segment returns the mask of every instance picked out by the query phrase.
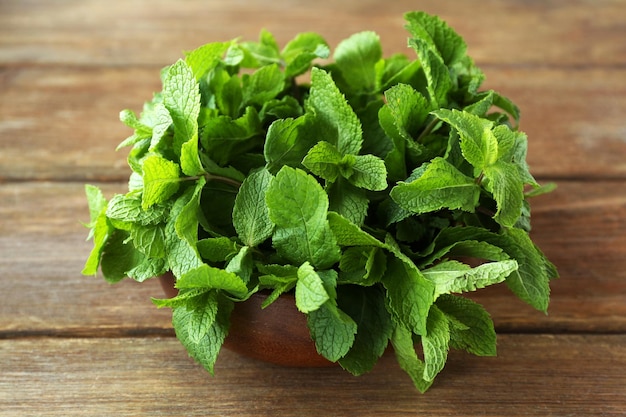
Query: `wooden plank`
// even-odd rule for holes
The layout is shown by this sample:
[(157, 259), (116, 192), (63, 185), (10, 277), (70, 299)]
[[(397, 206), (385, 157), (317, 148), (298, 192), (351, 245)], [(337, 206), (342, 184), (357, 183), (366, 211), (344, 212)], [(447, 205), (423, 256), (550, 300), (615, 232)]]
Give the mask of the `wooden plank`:
[(585, 182), (559, 181), (557, 191), (531, 200), (533, 229), (531, 233), (532, 238), (559, 270), (562, 277), (551, 283), (551, 303), (548, 315), (529, 312), (526, 305), (510, 296), (507, 287), (497, 286), (478, 291), (471, 297), (484, 304), (488, 311), (493, 312), (494, 320), (500, 331), (554, 331), (623, 332), (626, 328), (626, 305), (624, 301), (626, 273), (622, 263), (626, 257), (626, 184), (622, 182)]
[[(128, 280), (116, 285), (107, 284), (101, 277), (87, 277), (81, 275), (83, 264), (89, 253), (91, 243), (85, 242), (86, 230), (81, 223), (89, 220), (82, 184), (39, 183), (35, 184), (11, 184), (0, 186), (0, 271), (8, 283), (3, 290), (3, 298), (6, 302), (0, 303), (0, 331), (6, 335), (43, 333), (104, 335), (108, 334), (169, 333), (171, 328), (171, 310), (159, 310), (150, 302), (150, 297), (164, 297), (158, 282), (146, 282), (141, 284)], [(123, 192), (123, 186), (104, 187), (109, 197), (114, 192)]]
[(528, 135), (529, 145), (528, 162), (534, 175), (538, 177), (552, 177), (585, 179), (600, 178), (626, 178), (626, 120), (623, 116), (626, 112), (626, 68), (605, 71), (600, 69), (556, 70), (536, 68), (487, 70), (487, 80), (484, 85), (484, 89), (494, 89), (514, 101), (521, 109), (520, 129)]
[(149, 100), (154, 92), (161, 89), (158, 69), (73, 69), (63, 68), (41, 69), (6, 69), (0, 76), (0, 82), (3, 98), (0, 102), (0, 180), (41, 179), (71, 180), (79, 178), (108, 180), (128, 178), (130, 171), (126, 163), (126, 151), (115, 152), (116, 146), (133, 132), (119, 121), (119, 112), (128, 107), (139, 113), (145, 100)]
[(67, 63), (89, 65), (166, 65), (175, 60), (182, 50), (188, 50), (207, 42), (229, 40), (240, 36), (246, 39), (256, 39), (262, 27), (274, 32), (282, 45), (300, 31), (319, 31), (333, 45), (351, 34), (364, 30), (373, 30), (381, 34), (385, 48), (389, 53), (405, 51), (407, 34), (403, 28), (402, 13), (413, 10), (422, 10), (439, 15), (465, 37), (475, 58), (481, 63), (515, 65), (532, 63), (537, 65), (575, 66), (595, 64), (613, 66), (626, 64), (626, 51), (623, 40), (626, 36), (622, 18), (626, 12), (626, 4), (620, 0), (551, 2), (501, 1), (478, 4), (448, 0), (435, 2), (407, 0), (389, 2), (354, 0), (345, 1), (317, 0), (314, 6), (300, 2), (210, 1), (163, 2), (149, 7), (142, 1), (111, 0), (106, 2), (93, 0), (59, 2), (23, 1), (3, 2), (0, 6), (0, 63), (8, 64), (31, 63)]
[[(0, 272), (12, 282), (5, 286), (0, 311), (0, 332), (6, 335), (27, 334), (99, 335), (105, 334), (167, 333), (171, 329), (169, 309), (158, 310), (150, 303), (150, 297), (161, 297), (161, 291), (156, 281), (139, 284), (129, 281), (111, 286), (101, 279), (81, 276), (80, 271), (91, 247), (91, 242), (85, 242), (86, 231), (78, 222), (87, 220), (88, 214), (82, 185), (74, 183), (16, 183), (0, 185)], [(552, 283), (552, 300), (548, 317), (520, 301), (503, 286), (478, 291), (471, 296), (483, 304), (492, 315), (499, 331), (626, 332), (626, 305), (622, 295), (626, 293), (626, 270), (622, 267), (626, 254), (626, 182), (562, 182), (554, 193), (533, 200), (533, 238), (559, 269), (562, 277)], [(124, 192), (123, 184), (104, 185), (104, 192), (109, 198), (115, 192)]]
[[(119, 111), (126, 108), (139, 112), (144, 102), (161, 89), (158, 68), (9, 68), (0, 74), (0, 88), (4, 91), (0, 105), (0, 180), (48, 179), (67, 180), (127, 180), (129, 172), (125, 157), (127, 150), (115, 151), (115, 147), (133, 132), (118, 120)], [(623, 116), (626, 112), (626, 69), (584, 69), (576, 70), (521, 68), (491, 68), (484, 89), (494, 89), (508, 96), (518, 104), (522, 111), (521, 129), (529, 135), (529, 163), (535, 175), (541, 177), (606, 178), (626, 178), (626, 120)]]
[(420, 395), (397, 365), (392, 355), (386, 355), (371, 373), (356, 378), (339, 368), (305, 369), (277, 367), (241, 357), (227, 351), (220, 353), (214, 378), (191, 361), (178, 341), (172, 338), (74, 339), (34, 339), (0, 340), (0, 359), (3, 371), (0, 375), (0, 416), (32, 415), (43, 416), (143, 416), (147, 415), (226, 416), (376, 416), (424, 415), (433, 416), (624, 416), (626, 400), (626, 336), (534, 335), (506, 335), (499, 338), (499, 356), (495, 358), (480, 358), (454, 351), (450, 353), (448, 364), (426, 395)]

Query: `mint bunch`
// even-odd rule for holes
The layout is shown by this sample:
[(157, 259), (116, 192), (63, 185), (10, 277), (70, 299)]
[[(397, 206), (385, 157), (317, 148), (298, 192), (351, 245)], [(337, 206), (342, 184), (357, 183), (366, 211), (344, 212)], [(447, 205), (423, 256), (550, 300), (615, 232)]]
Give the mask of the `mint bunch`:
[(128, 277), (141, 281), (172, 271), (177, 280), (178, 297), (154, 301), (157, 306), (172, 308), (175, 333), (193, 357), (211, 372), (228, 330), (232, 306), (265, 289), (269, 294), (264, 307), (286, 292), (295, 291), (296, 306), (305, 316), (319, 354), (357, 376), (370, 371), (391, 342), (398, 361), (420, 391), (425, 391), (444, 367), (450, 347), (481, 355), (496, 355), (496, 336), (490, 316), (481, 306), (460, 294), (503, 282), (520, 298), (538, 310), (547, 311), (550, 280), (558, 275), (555, 268), (531, 241), (529, 197), (550, 190), (537, 184), (526, 165), (527, 137), (517, 129), (519, 110), (511, 101), (494, 91), (479, 91), (484, 75), (467, 54), (465, 41), (440, 19), (417, 11), (405, 15), (414, 60), (401, 53), (384, 59), (378, 35), (362, 31), (341, 42), (333, 53), (321, 35), (303, 32), (280, 49), (271, 33), (263, 30), (257, 42), (233, 41), (203, 45), (161, 72), (163, 89), (145, 104), (141, 117), (125, 109), (120, 119), (135, 132), (119, 145), (130, 148), (127, 161), (132, 170), (128, 193), (107, 200), (96, 186), (87, 186), (94, 246), (82, 273), (95, 274), (99, 268), (110, 283)]

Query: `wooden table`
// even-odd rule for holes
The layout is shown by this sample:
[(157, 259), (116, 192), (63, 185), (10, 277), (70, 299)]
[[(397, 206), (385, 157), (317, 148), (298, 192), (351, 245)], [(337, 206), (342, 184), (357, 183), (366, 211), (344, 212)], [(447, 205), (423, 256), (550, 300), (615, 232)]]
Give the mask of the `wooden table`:
[[(626, 416), (626, 0), (499, 1), (353, 0), (280, 1), (0, 0), (0, 345), (0, 416), (128, 416), (133, 415), (314, 416), (420, 415), (425, 416)], [(130, 131), (118, 121), (118, 112), (126, 107), (136, 110), (160, 88), (159, 69), (205, 42), (235, 38), (255, 39), (262, 27), (270, 29), (282, 44), (299, 31), (312, 30), (323, 33), (332, 45), (356, 31), (371, 29), (381, 34), (386, 55), (407, 51), (402, 12), (421, 9), (441, 16), (467, 39), (470, 53), (487, 74), (486, 88), (493, 88), (512, 98), (522, 108), (522, 128), (530, 137), (529, 163), (538, 180), (558, 182), (557, 192), (533, 200), (533, 238), (557, 265), (563, 277), (554, 282), (549, 316), (533, 311), (502, 287), (482, 291), (474, 297), (492, 313), (499, 335), (499, 357), (481, 359), (455, 351), (431, 390), (420, 396), (392, 357), (384, 357), (371, 374), (356, 378), (339, 369), (284, 369), (223, 352), (212, 378), (190, 359), (172, 332), (169, 309), (156, 310), (149, 297), (162, 295), (157, 282), (106, 284), (102, 279), (82, 276), (80, 272), (91, 245), (80, 222), (89, 218), (82, 184), (89, 182), (103, 186), (108, 196), (123, 191), (128, 173), (124, 154), (113, 149)]]

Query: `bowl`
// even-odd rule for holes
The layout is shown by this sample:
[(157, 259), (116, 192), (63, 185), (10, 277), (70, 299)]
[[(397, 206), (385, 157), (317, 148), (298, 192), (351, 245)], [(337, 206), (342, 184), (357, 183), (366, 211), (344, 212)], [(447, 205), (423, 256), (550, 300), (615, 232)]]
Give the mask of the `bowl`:
[[(337, 365), (318, 354), (307, 325), (306, 316), (296, 309), (294, 294), (289, 293), (283, 294), (267, 307), (263, 309), (262, 304), (270, 293), (262, 291), (254, 294), (247, 300), (242, 302), (236, 302), (230, 318), (230, 329), (223, 346), (227, 349), (247, 357), (278, 365), (289, 367), (328, 367)], [(175, 279), (171, 272), (159, 277), (160, 282), (167, 297), (175, 297), (179, 291), (174, 287)]]

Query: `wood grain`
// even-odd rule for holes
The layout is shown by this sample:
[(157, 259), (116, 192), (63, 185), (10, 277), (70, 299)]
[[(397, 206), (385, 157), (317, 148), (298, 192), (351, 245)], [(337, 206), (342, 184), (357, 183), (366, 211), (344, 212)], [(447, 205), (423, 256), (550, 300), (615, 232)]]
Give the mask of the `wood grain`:
[[(131, 334), (169, 333), (171, 328), (171, 310), (157, 310), (150, 301), (150, 297), (164, 297), (158, 282), (147, 282), (141, 285), (129, 280), (116, 285), (107, 284), (101, 277), (87, 277), (81, 275), (83, 264), (89, 254), (91, 242), (85, 242), (86, 230), (81, 223), (89, 220), (82, 184), (47, 183), (27, 183), (0, 185), (0, 219), (0, 270), (4, 279), (10, 280), (11, 284), (3, 289), (3, 298), (7, 301), (0, 304), (0, 326), (4, 335), (21, 334), (64, 334), (93, 336)], [(115, 192), (124, 192), (121, 185), (103, 187), (109, 197)]]
[[(130, 172), (126, 163), (126, 150), (115, 151), (116, 146), (133, 132), (119, 121), (119, 111), (126, 108), (139, 112), (144, 102), (161, 89), (158, 68), (7, 68), (0, 76), (0, 88), (4, 97), (0, 102), (0, 180), (34, 180), (41, 179), (126, 181)], [(518, 68), (494, 68), (488, 71), (484, 89), (494, 89), (510, 97), (522, 110), (521, 128), (529, 137), (529, 164), (538, 178), (626, 178), (626, 98), (626, 69), (583, 69), (577, 70)]]
[(278, 367), (244, 358), (227, 351), (220, 353), (214, 378), (190, 360), (179, 342), (173, 338), (58, 339), (39, 338), (35, 339), (0, 340), (0, 355), (3, 371), (0, 375), (0, 416), (32, 415), (45, 416), (144, 416), (149, 415), (184, 416), (376, 416), (426, 415), (431, 416), (624, 416), (626, 400), (626, 373), (626, 335), (598, 336), (502, 335), (499, 339), (499, 356), (495, 358), (479, 358), (452, 350), (445, 368), (427, 395), (419, 395), (391, 355), (384, 356), (372, 372), (357, 378), (338, 368), (304, 369)]
[[(3, 285), (0, 306), (0, 417), (133, 415), (314, 416), (619, 416), (626, 415), (626, 268), (626, 42), (626, 0), (509, 0), (465, 1), (447, 0), (347, 1), (159, 0), (63, 0), (0, 0), (0, 279)], [(108, 196), (124, 191), (128, 173), (124, 151), (115, 152), (114, 147), (132, 132), (118, 121), (118, 112), (126, 107), (136, 111), (160, 88), (159, 69), (182, 56), (182, 52), (208, 42), (236, 38), (255, 39), (262, 27), (271, 30), (281, 45), (303, 30), (322, 32), (332, 46), (355, 32), (372, 29), (380, 34), (386, 55), (407, 51), (402, 12), (421, 9), (441, 16), (466, 39), (471, 55), (487, 74), (486, 86), (509, 96), (522, 110), (521, 128), (530, 138), (529, 162), (533, 173), (542, 180), (557, 180), (558, 190), (533, 201), (533, 239), (558, 267), (562, 277), (553, 282), (549, 315), (539, 313), (517, 299), (502, 284), (469, 295), (489, 310), (499, 333), (499, 357), (483, 359), (452, 351), (445, 369), (427, 395), (419, 395), (391, 355), (386, 355), (370, 374), (356, 378), (339, 369), (295, 369), (272, 366), (223, 351), (217, 364), (215, 379), (193, 362), (173, 335), (170, 310), (154, 308), (149, 298), (163, 295), (158, 282), (106, 284), (101, 277), (83, 277), (80, 272), (91, 246), (81, 222), (88, 218), (83, 182), (97, 182)]]
[(181, 52), (211, 41), (224, 41), (239, 37), (256, 40), (261, 27), (270, 29), (282, 45), (300, 31), (317, 31), (323, 34), (331, 45), (358, 31), (373, 30), (381, 34), (384, 47), (389, 53), (406, 51), (406, 34), (402, 13), (419, 9), (441, 16), (467, 40), (472, 54), (480, 64), (552, 66), (588, 66), (592, 63), (608, 66), (622, 66), (626, 61), (626, 28), (623, 24), (626, 3), (618, 0), (600, 0), (592, 2), (581, 0), (544, 2), (523, 0), (475, 2), (408, 0), (382, 2), (375, 0), (350, 0), (346, 1), (318, 0), (314, 3), (302, 0), (282, 1), (220, 1), (186, 0), (183, 6), (173, 1), (160, 1), (150, 8), (141, 0), (75, 0), (59, 2), (29, 1), (3, 1), (0, 5), (0, 64), (73, 64), (94, 66), (165, 65), (175, 61)]
[[(54, 334), (96, 336), (104, 334), (115, 335), (144, 334), (170, 332), (170, 310), (156, 310), (149, 298), (163, 296), (157, 282), (147, 282), (140, 285), (131, 281), (109, 286), (101, 277), (85, 277), (79, 275), (92, 243), (85, 242), (86, 231), (79, 222), (89, 220), (82, 183), (13, 183), (0, 186), (0, 254), (0, 269), (5, 277), (11, 277), (12, 284), (4, 289), (4, 301), (0, 305), (0, 334)], [(552, 294), (549, 315), (538, 312), (520, 301), (502, 285), (476, 292), (470, 295), (487, 307), (500, 331), (542, 332), (626, 332), (626, 271), (622, 266), (626, 253), (626, 182), (581, 182), (563, 181), (553, 193), (536, 198), (533, 202), (533, 239), (559, 269), (562, 278), (552, 282)], [(124, 191), (124, 184), (103, 184), (106, 197)]]

